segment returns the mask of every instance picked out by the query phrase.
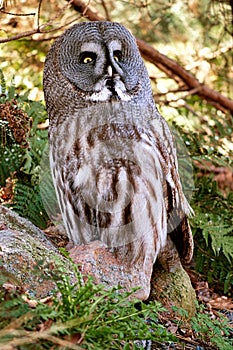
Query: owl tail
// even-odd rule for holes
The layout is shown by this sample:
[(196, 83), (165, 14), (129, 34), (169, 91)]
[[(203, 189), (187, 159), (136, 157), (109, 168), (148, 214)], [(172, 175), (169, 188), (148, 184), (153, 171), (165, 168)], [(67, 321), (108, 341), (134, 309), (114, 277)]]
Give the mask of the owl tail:
[[(171, 239), (175, 245), (180, 257), (182, 263), (186, 264), (190, 262), (192, 258), (193, 254), (193, 238), (192, 233), (189, 222), (186, 214), (182, 219), (179, 218), (180, 222), (176, 228), (170, 231), (169, 235)], [(175, 220), (177, 223), (177, 218)]]

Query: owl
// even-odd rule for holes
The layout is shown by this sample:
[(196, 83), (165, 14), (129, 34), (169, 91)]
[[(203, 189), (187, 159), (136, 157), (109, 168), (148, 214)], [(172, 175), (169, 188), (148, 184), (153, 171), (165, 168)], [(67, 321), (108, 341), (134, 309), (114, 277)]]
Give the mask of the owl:
[(193, 246), (192, 235), (188, 221), (188, 217), (192, 211), (183, 192), (179, 175), (176, 149), (172, 134), (165, 120), (159, 113), (154, 102), (149, 76), (138, 49), (135, 39), (125, 27), (118, 23), (106, 22), (82, 22), (71, 27), (54, 42), (46, 58), (44, 70), (44, 93), (49, 119), (49, 134), (50, 162), (53, 180), (66, 231), (70, 241), (75, 245), (84, 245), (96, 241), (102, 242), (122, 263), (127, 262), (130, 266), (140, 260), (144, 267), (150, 261), (160, 260), (166, 269), (172, 270), (177, 257), (183, 262), (188, 262), (192, 259)]

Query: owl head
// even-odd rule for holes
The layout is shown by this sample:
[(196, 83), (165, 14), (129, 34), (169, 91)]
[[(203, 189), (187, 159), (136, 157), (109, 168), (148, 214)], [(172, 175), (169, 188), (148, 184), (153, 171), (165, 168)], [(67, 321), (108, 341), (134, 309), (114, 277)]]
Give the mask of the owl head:
[[(44, 78), (44, 82), (45, 100), (52, 99), (55, 92), (57, 102), (67, 106), (66, 97), (68, 93), (69, 96), (69, 104), (73, 100), (84, 106), (97, 102), (116, 101), (146, 100), (153, 99), (148, 74), (143, 61), (140, 55), (135, 39), (127, 29), (118, 23), (106, 22), (82, 22), (71, 27), (61, 36), (55, 41), (48, 55), (45, 63)], [(49, 104), (51, 107), (51, 100)]]

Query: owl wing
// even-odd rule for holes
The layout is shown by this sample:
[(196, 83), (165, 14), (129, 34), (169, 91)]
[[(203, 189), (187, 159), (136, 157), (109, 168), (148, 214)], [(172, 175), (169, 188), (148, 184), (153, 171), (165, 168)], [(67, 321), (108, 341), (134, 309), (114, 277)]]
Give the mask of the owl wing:
[[(188, 263), (191, 261), (193, 253), (193, 238), (192, 233), (188, 219), (188, 215), (185, 211), (184, 206), (188, 205), (186, 198), (185, 199), (184, 194), (180, 200), (180, 206), (175, 202), (171, 207), (167, 209), (167, 215), (168, 235), (174, 243), (177, 250), (179, 254), (180, 258), (183, 263)], [(167, 196), (167, 201), (171, 201), (171, 197)], [(182, 204), (182, 201), (187, 202)]]
[(156, 118), (151, 122), (151, 130), (156, 144), (156, 148), (159, 149), (161, 156), (162, 167), (164, 175), (163, 189), (167, 214), (167, 225), (168, 239), (173, 242), (179, 254), (180, 259), (183, 263), (187, 263), (191, 261), (193, 253), (193, 238), (190, 226), (188, 220), (188, 216), (192, 215), (193, 212), (183, 192), (180, 178), (178, 170), (178, 164), (176, 148), (173, 136), (165, 120), (156, 111), (155, 114)]

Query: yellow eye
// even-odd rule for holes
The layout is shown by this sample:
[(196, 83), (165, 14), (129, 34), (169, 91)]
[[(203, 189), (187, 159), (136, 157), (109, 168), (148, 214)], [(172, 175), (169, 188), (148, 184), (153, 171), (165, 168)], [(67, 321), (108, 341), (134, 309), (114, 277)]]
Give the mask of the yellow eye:
[(95, 61), (97, 57), (96, 53), (87, 51), (80, 53), (79, 61), (80, 63), (85, 64), (91, 63), (95, 62)]
[(119, 50), (115, 50), (113, 53), (113, 57), (116, 62), (120, 62), (122, 58), (122, 52)]
[(93, 61), (94, 60), (90, 57), (86, 57), (83, 59), (83, 63), (89, 63)]

